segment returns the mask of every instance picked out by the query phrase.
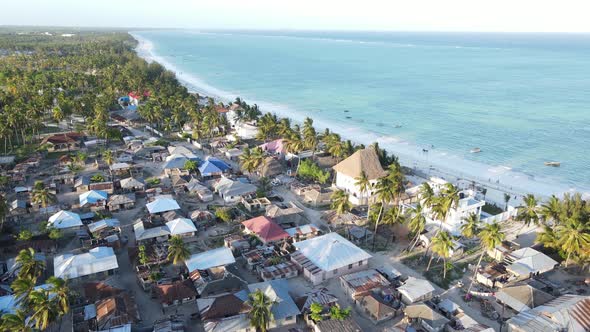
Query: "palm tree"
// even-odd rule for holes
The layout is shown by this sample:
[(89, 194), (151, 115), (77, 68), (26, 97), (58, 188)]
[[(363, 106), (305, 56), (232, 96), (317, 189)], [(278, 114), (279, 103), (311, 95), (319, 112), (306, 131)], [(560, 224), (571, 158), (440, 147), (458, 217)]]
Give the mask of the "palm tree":
[(349, 211), (352, 209), (352, 205), (349, 200), (349, 194), (342, 190), (335, 190), (331, 197), (332, 204), (331, 202), (331, 209), (335, 210), (338, 215), (344, 214), (344, 213)]
[(550, 220), (554, 221), (559, 219), (559, 215), (561, 211), (561, 203), (559, 199), (553, 194), (546, 203), (541, 206), (540, 214), (546, 224)]
[[(364, 195), (362, 195), (366, 193), (370, 194), (371, 184), (365, 172), (361, 170), (361, 174), (357, 177), (355, 179), (355, 186), (360, 189), (361, 197), (361, 201), (364, 197)], [(369, 196), (367, 196), (367, 203), (370, 209), (370, 207)]]
[(476, 236), (479, 231), (479, 217), (476, 213), (472, 213), (462, 219), (464, 223), (460, 226), (461, 234), (463, 236), (466, 238), (472, 238)]
[(113, 151), (111, 150), (105, 150), (102, 156), (102, 160), (109, 166), (113, 164), (115, 159), (114, 156)]
[(410, 252), (415, 246), (418, 242), (421, 234), (424, 231), (426, 223), (426, 217), (425, 217), (422, 205), (419, 202), (413, 210), (413, 214), (409, 221), (408, 226), (411, 232), (415, 233), (415, 238), (413, 239), (411, 247), (409, 249)]
[(36, 328), (43, 330), (47, 328), (58, 316), (58, 310), (55, 304), (51, 298), (49, 291), (42, 289), (38, 290), (34, 290), (30, 295), (30, 299), (32, 308), (32, 314), (30, 317)]
[(190, 252), (181, 237), (177, 236), (172, 236), (169, 240), (168, 254), (167, 258), (172, 261), (174, 265), (184, 261), (190, 257)]
[(52, 300), (57, 303), (58, 311), (59, 315), (63, 315), (69, 312), (69, 301), (70, 291), (67, 285), (65, 280), (53, 276), (48, 278), (47, 282), (50, 286), (49, 292), (50, 292), (52, 296)]
[(392, 180), (386, 176), (378, 179), (377, 183), (375, 185), (375, 194), (376, 198), (381, 204), (378, 216), (375, 222), (375, 226), (373, 240), (373, 251), (375, 250), (376, 240), (378, 228), (385, 206), (394, 200), (395, 196)]
[(567, 268), (572, 254), (581, 252), (583, 248), (587, 248), (590, 244), (590, 223), (585, 223), (577, 219), (569, 219), (556, 227), (556, 232), (558, 236), (561, 248), (567, 255), (565, 263)]
[(273, 317), (271, 310), (274, 303), (262, 290), (259, 289), (254, 292), (249, 294), (247, 304), (252, 308), (249, 313), (250, 325), (258, 330), (262, 332), (266, 332), (271, 321)]
[(252, 173), (256, 170), (263, 164), (264, 158), (264, 153), (260, 147), (255, 147), (257, 148), (251, 149), (245, 148), (243, 154), (239, 157), (242, 164), (242, 169), (248, 173)]
[(470, 285), (466, 293), (469, 294), (471, 288), (475, 282), (476, 278), (483, 256), (487, 252), (485, 251), (491, 250), (501, 244), (505, 238), (505, 234), (502, 232), (501, 227), (498, 223), (486, 224), (483, 229), (479, 231), (478, 236), (483, 249), (478, 260), (473, 277), (472, 283)]
[(2, 315), (1, 317), (0, 330), (4, 331), (23, 332), (31, 332), (34, 330), (28, 325), (27, 318), (27, 314), (24, 310), (18, 309), (14, 314), (8, 313)]
[(45, 208), (51, 204), (52, 203), (56, 201), (56, 196), (48, 190), (50, 189), (43, 186), (42, 188), (34, 188), (32, 192), (32, 199), (31, 199), (33, 203)]
[(536, 237), (535, 242), (543, 244), (544, 248), (549, 248), (558, 249), (560, 246), (560, 240), (556, 232), (553, 228), (546, 225), (544, 225), (542, 231), (537, 233)]
[(16, 301), (21, 307), (26, 308), (29, 306), (30, 299), (30, 295), (33, 291), (35, 286), (36, 280), (29, 278), (18, 278), (11, 284), (11, 288), (14, 293), (16, 297)]
[(518, 212), (516, 216), (516, 220), (523, 223), (523, 225), (517, 233), (517, 237), (524, 227), (533, 224), (537, 225), (539, 223), (538, 204), (538, 200), (533, 194), (529, 194), (524, 197), (523, 202), (524, 204), (518, 207)]
[(422, 183), (419, 189), (419, 194), (423, 205), (425, 209), (430, 209), (433, 207), (436, 196), (433, 189), (428, 182), (423, 182), (425, 183)]
[[(450, 254), (453, 247), (453, 241), (451, 236), (447, 231), (442, 231), (432, 238), (431, 247), (433, 254), (437, 254), (439, 257), (443, 258), (443, 279), (446, 279), (446, 269), (447, 265), (445, 260), (450, 257)], [(431, 255), (426, 271), (428, 271), (430, 267), (434, 255)]]
[(28, 248), (20, 251), (16, 258), (16, 261), (19, 265), (19, 270), (18, 274), (19, 278), (27, 278), (35, 280), (40, 276), (45, 268), (45, 262), (36, 259), (36, 254), (34, 248)]
[(391, 241), (393, 242), (395, 237), (395, 233), (392, 228), (397, 224), (404, 224), (406, 220), (406, 215), (401, 213), (401, 207), (398, 205), (393, 205), (388, 209), (384, 212), (382, 219), (382, 223), (386, 225), (390, 225), (392, 234), (391, 235)]

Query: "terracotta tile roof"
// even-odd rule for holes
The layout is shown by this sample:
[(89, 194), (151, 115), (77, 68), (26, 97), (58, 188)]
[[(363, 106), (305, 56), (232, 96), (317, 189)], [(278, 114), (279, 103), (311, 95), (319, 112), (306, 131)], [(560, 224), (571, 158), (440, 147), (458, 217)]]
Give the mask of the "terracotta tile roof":
[(196, 297), (197, 293), (191, 280), (182, 280), (184, 281), (179, 281), (169, 284), (157, 285), (154, 289), (155, 294), (159, 298), (162, 303), (171, 303), (175, 301), (179, 301), (183, 299)]
[(242, 223), (248, 230), (256, 234), (259, 238), (265, 242), (271, 242), (281, 240), (289, 237), (288, 233), (285, 232), (280, 226), (270, 219), (264, 216), (261, 216), (247, 220)]

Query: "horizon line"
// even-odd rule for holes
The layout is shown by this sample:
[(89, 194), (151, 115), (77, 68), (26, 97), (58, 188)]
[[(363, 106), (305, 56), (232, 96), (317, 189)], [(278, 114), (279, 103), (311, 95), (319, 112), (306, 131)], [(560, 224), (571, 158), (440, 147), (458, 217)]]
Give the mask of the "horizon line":
[(44, 28), (51, 29), (100, 30), (122, 31), (129, 32), (133, 31), (158, 30), (189, 30), (212, 31), (241, 31), (264, 32), (278, 32), (282, 31), (295, 32), (352, 32), (387, 33), (430, 33), (485, 34), (560, 34), (583, 35), (590, 35), (590, 31), (497, 31), (475, 30), (414, 30), (392, 29), (342, 29), (290, 28), (226, 28), (204, 27), (136, 27), (114, 26), (110, 27), (102, 26), (78, 26), (56, 25), (26, 25), (0, 24), (0, 29), (5, 28), (29, 28), (40, 29)]

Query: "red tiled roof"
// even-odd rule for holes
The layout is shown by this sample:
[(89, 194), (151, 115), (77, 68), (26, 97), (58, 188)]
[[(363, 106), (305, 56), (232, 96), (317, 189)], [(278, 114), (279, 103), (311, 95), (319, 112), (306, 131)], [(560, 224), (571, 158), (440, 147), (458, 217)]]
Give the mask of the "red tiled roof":
[(248, 230), (256, 234), (259, 238), (265, 242), (271, 242), (281, 240), (289, 237), (289, 234), (284, 231), (280, 226), (270, 219), (264, 216), (260, 216), (255, 218), (250, 219), (243, 222), (242, 223)]
[(179, 281), (169, 284), (157, 285), (154, 289), (155, 293), (162, 303), (172, 303), (175, 301), (179, 301), (183, 299), (190, 298), (194, 298), (198, 295), (191, 280), (182, 280), (184, 281)]

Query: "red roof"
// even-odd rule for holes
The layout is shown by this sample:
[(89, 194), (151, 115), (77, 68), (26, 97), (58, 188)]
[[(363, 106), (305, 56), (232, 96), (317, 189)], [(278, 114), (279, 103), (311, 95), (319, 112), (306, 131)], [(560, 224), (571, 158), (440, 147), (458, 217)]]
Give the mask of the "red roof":
[(254, 233), (264, 242), (271, 242), (281, 240), (289, 237), (289, 234), (284, 231), (280, 226), (270, 219), (264, 216), (260, 216), (255, 218), (250, 219), (243, 222), (242, 223), (248, 230)]

